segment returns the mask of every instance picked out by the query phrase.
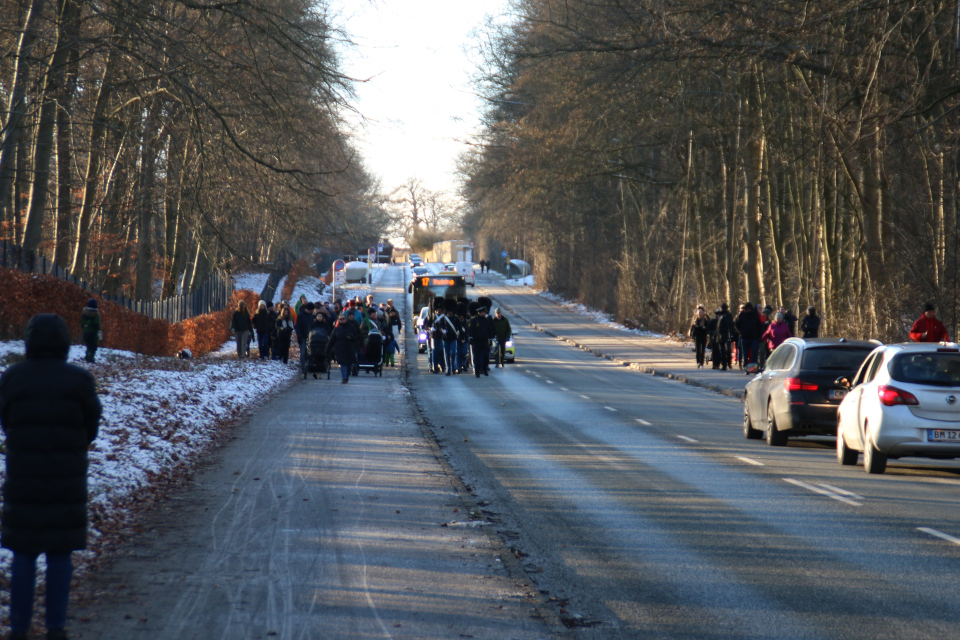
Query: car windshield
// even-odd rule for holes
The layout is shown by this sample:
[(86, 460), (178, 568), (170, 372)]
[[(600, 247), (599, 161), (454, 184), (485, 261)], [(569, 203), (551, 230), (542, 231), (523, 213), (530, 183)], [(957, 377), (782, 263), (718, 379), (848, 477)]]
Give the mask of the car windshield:
[(818, 348), (809, 348), (804, 351), (800, 370), (819, 371), (845, 371), (854, 372), (858, 370), (863, 362), (872, 350), (872, 348), (830, 347), (822, 347)]
[(937, 351), (939, 352), (903, 353), (893, 358), (890, 367), (890, 374), (893, 379), (900, 382), (918, 384), (938, 386), (960, 386), (960, 351)]

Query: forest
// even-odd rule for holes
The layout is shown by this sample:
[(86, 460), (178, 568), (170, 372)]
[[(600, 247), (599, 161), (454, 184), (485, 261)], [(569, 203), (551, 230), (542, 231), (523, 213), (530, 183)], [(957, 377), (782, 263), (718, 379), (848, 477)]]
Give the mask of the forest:
[(486, 104), (483, 129), (460, 160), (466, 209), (464, 225), (488, 255), (508, 254), (529, 260), (542, 287), (608, 311), (629, 324), (660, 331), (685, 331), (697, 303), (711, 311), (725, 300), (733, 310), (748, 300), (803, 312), (811, 304), (823, 314), (826, 334), (900, 341), (926, 301), (933, 302), (954, 338), (957, 334), (960, 225), (960, 81), (960, 3), (954, 0), (514, 0), (510, 19), (491, 23), (483, 43), (485, 63), (476, 80)]
[(213, 271), (256, 265), (291, 263), (316, 251), (343, 252), (377, 242), (387, 223), (377, 186), (357, 153), (344, 118), (351, 110), (353, 80), (343, 74), (337, 54), (349, 39), (337, 29), (324, 5), (312, 0), (8, 0), (0, 4), (0, 239), (49, 259), (103, 291), (147, 299), (193, 290)]

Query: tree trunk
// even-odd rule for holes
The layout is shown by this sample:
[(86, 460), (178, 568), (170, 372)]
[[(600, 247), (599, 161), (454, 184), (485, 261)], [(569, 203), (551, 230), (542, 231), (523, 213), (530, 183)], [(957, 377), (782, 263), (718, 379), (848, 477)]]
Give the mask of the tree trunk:
[(62, 20), (70, 51), (66, 69), (66, 79), (61, 92), (57, 114), (57, 216), (56, 239), (54, 260), (62, 269), (70, 269), (70, 251), (73, 235), (71, 226), (73, 222), (73, 180), (72, 113), (78, 78), (79, 62), (78, 44), (80, 9), (77, 3), (72, 0), (66, 0)]

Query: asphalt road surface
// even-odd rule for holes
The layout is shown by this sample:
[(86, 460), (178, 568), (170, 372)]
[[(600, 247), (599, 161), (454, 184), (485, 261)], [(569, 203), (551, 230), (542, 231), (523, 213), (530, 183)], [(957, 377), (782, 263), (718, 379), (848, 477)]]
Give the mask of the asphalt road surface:
[[(410, 383), (421, 410), (454, 468), (490, 512), (506, 545), (510, 547), (573, 638), (790, 639), (899, 639), (960, 638), (960, 462), (893, 461), (885, 476), (867, 476), (860, 467), (839, 467), (830, 438), (791, 441), (785, 449), (743, 439), (741, 401), (624, 368), (515, 323), (518, 362), (479, 380), (472, 375), (447, 377), (428, 373), (423, 355), (412, 369)], [(515, 294), (509, 305), (535, 315), (538, 304)]]

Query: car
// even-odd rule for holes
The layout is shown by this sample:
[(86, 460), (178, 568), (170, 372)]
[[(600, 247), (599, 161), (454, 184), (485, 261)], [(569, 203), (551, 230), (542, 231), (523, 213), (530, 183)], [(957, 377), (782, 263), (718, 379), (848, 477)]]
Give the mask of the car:
[(837, 461), (842, 465), (855, 465), (862, 451), (864, 469), (871, 474), (882, 474), (886, 469), (888, 460), (904, 457), (921, 457), (937, 459), (952, 459), (960, 456), (960, 345), (953, 343), (912, 343), (885, 345), (874, 350), (852, 379), (837, 380), (849, 390), (838, 410)]
[(423, 262), (421, 258), (418, 254), (410, 254), (409, 259), (409, 263), (411, 267), (423, 266)]
[[(511, 338), (505, 343), (504, 354), (504, 361), (507, 363), (515, 363), (515, 338), (518, 334), (513, 331)], [(490, 362), (496, 362), (497, 354), (497, 340), (491, 340), (490, 343), (491, 348), (490, 353)]]
[(412, 268), (411, 277), (411, 283), (419, 277), (426, 275), (430, 275), (429, 269), (425, 266), (416, 266)]
[(454, 270), (459, 274), (463, 276), (467, 285), (476, 287), (475, 274), (475, 265), (471, 262), (460, 261), (454, 264)]
[(790, 436), (835, 435), (837, 426), (837, 409), (847, 392), (847, 388), (837, 382), (838, 378), (853, 375), (867, 357), (877, 346), (876, 342), (849, 340), (842, 338), (789, 338), (774, 350), (767, 360), (765, 368), (746, 385), (744, 400), (743, 434), (748, 439), (765, 438), (769, 446), (785, 446)]

